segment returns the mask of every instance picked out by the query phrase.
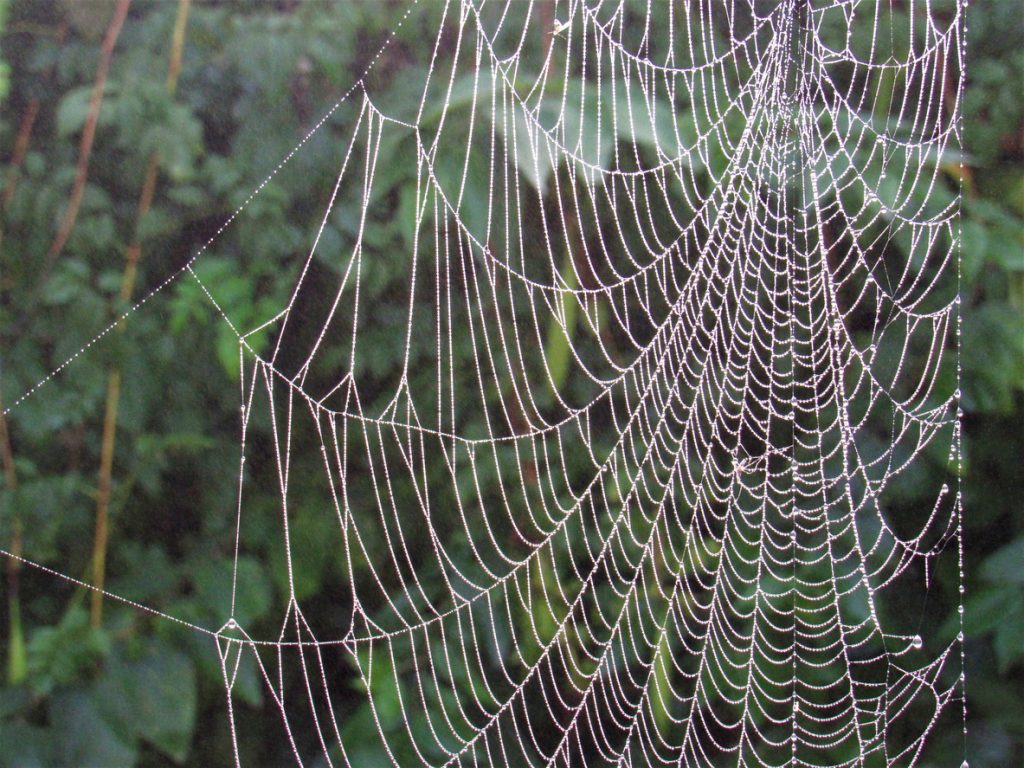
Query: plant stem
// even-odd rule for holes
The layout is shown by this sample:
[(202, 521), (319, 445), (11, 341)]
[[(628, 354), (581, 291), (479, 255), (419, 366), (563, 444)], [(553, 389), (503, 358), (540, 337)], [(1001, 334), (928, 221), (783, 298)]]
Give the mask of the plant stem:
[[(111, 367), (108, 375), (102, 436), (92, 566), (92, 583), (95, 588), (91, 595), (90, 622), (94, 628), (102, 624), (103, 599), (109, 532), (109, 513), (119, 400), (122, 377), (121, 369), (116, 364)], [(141, 254), (140, 224), (149, 212), (153, 201), (159, 169), (159, 154), (154, 150), (149, 159), (138, 203), (134, 237), (125, 254), (125, 263), (119, 295), (122, 303), (129, 302), (133, 293)], [(192, 0), (179, 0), (178, 11), (173, 32), (167, 82), (168, 93), (174, 95), (181, 69), (187, 20)], [(124, 331), (123, 322), (118, 325), (118, 331)]]
[[(10, 550), (13, 557), (9, 558), (7, 570), (9, 625), (7, 665), (7, 676), (8, 684), (13, 685), (20, 683), (27, 675), (27, 664), (25, 644), (21, 618), (19, 590), (19, 578), (21, 567), (20, 557), (22, 553), (22, 524), (16, 506), (12, 505), (12, 534)], [(0, 402), (0, 457), (8, 490), (13, 493), (17, 488), (17, 477), (6, 419)]]
[[(27, 153), (33, 129), (37, 120), (42, 103), (38, 97), (32, 97), (26, 106), (25, 111), (20, 122), (11, 157), (3, 182), (3, 190), (0, 194), (0, 210), (4, 210), (13, 198), (19, 181), (21, 166)], [(66, 35), (67, 23), (63, 21), (55, 35), (58, 47), (63, 44)], [(51, 66), (46, 73), (46, 80), (52, 79), (55, 67)], [(0, 242), (2, 242), (3, 234), (2, 223), (0, 223)]]
[(113, 51), (125, 20), (131, 0), (119, 0), (105, 35), (97, 68), (93, 89), (80, 143), (76, 175), (67, 207), (61, 224), (48, 252), (43, 272), (44, 277), (55, 262), (70, 235), (75, 223), (84, 193), (93, 141)]
[[(15, 502), (11, 508), (11, 530), (10, 557), (7, 568), (8, 612), (9, 623), (7, 663), (7, 680), (9, 685), (16, 685), (23, 681), (27, 674), (27, 655), (20, 606), (20, 575), (22, 564), (20, 559), (23, 548), (23, 527), (19, 509)], [(29, 102), (22, 117), (0, 195), (0, 211), (6, 208), (14, 196), (19, 179), (21, 166), (27, 153), (31, 137), (41, 106), (40, 98), (33, 97)], [(6, 417), (0, 401), (0, 458), (7, 488), (12, 493), (18, 489), (17, 475)], [(58, 46), (63, 44), (67, 29), (67, 23), (63, 21), (54, 33)], [(52, 65), (46, 73), (47, 80), (53, 76), (54, 69)], [(3, 229), (0, 225), (0, 243), (3, 237)]]
[(0, 207), (5, 207), (13, 197), (16, 187), (21, 164), (27, 152), (30, 136), (40, 109), (41, 103), (38, 98), (32, 98), (26, 107), (18, 131), (6, 176), (3, 192), (0, 196)]

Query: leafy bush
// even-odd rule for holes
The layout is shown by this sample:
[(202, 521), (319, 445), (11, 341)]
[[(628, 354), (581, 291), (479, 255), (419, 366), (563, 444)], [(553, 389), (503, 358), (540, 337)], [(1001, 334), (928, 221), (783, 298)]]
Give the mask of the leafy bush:
[[(0, 68), (0, 154), (7, 163), (0, 235), (0, 338), (3, 402), (8, 405), (189, 260), (356, 79), (405, 8), (394, 3), (198, 3), (190, 10), (180, 80), (174, 92), (165, 83), (178, 5), (143, 1), (132, 8), (113, 54), (77, 219), (62, 250), (47, 257), (73, 187), (103, 37), (116, 3), (17, 1), (0, 6), (4, 66)], [(225, 615), (232, 566), (237, 465), (238, 341), (195, 281), (183, 280), (154, 297), (147, 308), (9, 415), (12, 462), (0, 501), (0, 542), (66, 574), (90, 580), (103, 418), (112, 368), (122, 379), (114, 449), (106, 571), (111, 592), (204, 627)], [(1022, 24), (1017, 2), (973, 3), (970, 18), (970, 80), (964, 99), (968, 164), (964, 184), (963, 254), (967, 608), (969, 713), (974, 767), (1018, 764), (1024, 757), (1024, 370), (1024, 132)], [(8, 560), (3, 630), (8, 666), (0, 697), (0, 765), (223, 763), (227, 734), (221, 673), (208, 640), (182, 626), (107, 600), (102, 623), (90, 622), (90, 597), (75, 583)], [(241, 215), (244, 225), (228, 229), (195, 266), (225, 315), (245, 327), (259, 326), (288, 295), (297, 256), (308, 247), (310, 212), (322, 210), (338, 158), (336, 140), (356, 117), (344, 103), (281, 175)], [(277, 528), (267, 522), (242, 560), (235, 615), (271, 635), (289, 594), (285, 564), (276, 553)], [(289, 754), (276, 736), (277, 710), (267, 702), (255, 664), (242, 664), (234, 691), (249, 740), (239, 744), (244, 764), (286, 762)], [(377, 186), (390, 201), (392, 217), (369, 222), (366, 238), (382, 249), (408, 249), (414, 173), (382, 168)], [(297, 517), (293, 534), (311, 557), (297, 590), (311, 605), (331, 606), (330, 587), (342, 578), (341, 564), (315, 546), (322, 534), (315, 516)], [(399, 313), (403, 265), (374, 264), (363, 277), (366, 300)], [(392, 328), (368, 329), (369, 373), (385, 381), (402, 350)], [(351, 665), (338, 670), (351, 695), (338, 694), (347, 732), (373, 727)], [(402, 55), (374, 72), (377, 87), (398, 106), (407, 100)], [(951, 615), (958, 601), (956, 573), (940, 572), (928, 597), (936, 616)], [(142, 256), (131, 299), (123, 297), (125, 251), (138, 239)], [(481, 228), (482, 175), (470, 173), (465, 218)], [(568, 350), (553, 330), (546, 348), (557, 387), (565, 374)], [(341, 242), (359, 225), (342, 204), (322, 236)], [(137, 218), (150, 159), (157, 158), (158, 179), (149, 211)], [(543, 189), (558, 170), (542, 164), (521, 169), (527, 182)], [(959, 751), (952, 733), (932, 744), (936, 765)], [(655, 137), (630, 134), (592, 143), (653, 142)], [(440, 164), (438, 174), (453, 184), (463, 170)], [(381, 711), (398, 717), (383, 691)], [(937, 476), (949, 471), (939, 459), (930, 470)], [(911, 487), (901, 504), (921, 502)], [(956, 634), (953, 623), (935, 631)], [(20, 135), (28, 150), (17, 156)]]

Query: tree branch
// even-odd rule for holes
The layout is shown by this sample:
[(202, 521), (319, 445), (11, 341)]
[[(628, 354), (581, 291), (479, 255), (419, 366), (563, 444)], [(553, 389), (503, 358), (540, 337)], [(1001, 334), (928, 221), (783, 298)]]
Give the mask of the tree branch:
[(43, 272), (44, 276), (49, 272), (63, 248), (73, 229), (84, 192), (93, 142), (107, 77), (114, 48), (126, 17), (131, 0), (119, 0), (103, 41), (92, 94), (79, 148), (79, 155), (72, 192), (61, 224), (48, 252)]

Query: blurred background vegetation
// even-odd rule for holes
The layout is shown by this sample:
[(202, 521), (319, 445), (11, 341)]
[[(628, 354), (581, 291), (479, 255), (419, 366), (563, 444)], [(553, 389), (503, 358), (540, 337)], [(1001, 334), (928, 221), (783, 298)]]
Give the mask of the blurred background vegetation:
[[(178, 267), (205, 242), (357, 78), (406, 9), (402, 2), (160, 2), (105, 0), (0, 0), (0, 297), (0, 396), (9, 404)], [(101, 572), (110, 591), (204, 626), (217, 626), (226, 614), (234, 519), (207, 511), (232, 509), (237, 479), (237, 340), (192, 281), (182, 281), (73, 366), (73, 371), (15, 409), (0, 436), (5, 478), (0, 497), (0, 540), (5, 548), (89, 582)], [(969, 81), (964, 106), (968, 162), (963, 182), (964, 378), (968, 671), (971, 763), (974, 767), (1024, 765), (1024, 98), (1024, 18), (1018, 0), (973, 3), (969, 18)], [(210, 639), (118, 604), (95, 605), (90, 592), (5, 558), (0, 629), (5, 664), (0, 692), (0, 765), (223, 765), (231, 762), (220, 669)], [(309, 226), (324, 206), (336, 171), (336, 144), (355, 115), (344, 105), (294, 160), (292, 169), (260, 195), (196, 266), (230, 316), (250, 326), (288, 295), (292, 266), (308, 247)], [(242, 562), (238, 617), (265, 636), (276, 635), (288, 591), (273, 524), (267, 526), (265, 551), (255, 537)], [(237, 691), (243, 765), (288, 762), (277, 719), (252, 666), (243, 668)], [(380, 250), (406, 250), (401, 190), (415, 181), (412, 168), (382, 170), (397, 215), (374, 222), (366, 237)], [(376, 88), (402, 103), (402, 68), (427, 57), (413, 34), (402, 38), (374, 73)], [(328, 612), (339, 566), (322, 550), (299, 586), (306, 604)], [(958, 585), (951, 572), (937, 577), (927, 596), (936, 635), (954, 636)], [(386, 308), (403, 294), (389, 289), (407, 276), (404, 263), (378, 265), (367, 279), (367, 298)], [(347, 732), (373, 727), (352, 669), (337, 698)], [(959, 765), (956, 727), (934, 734), (928, 765)], [(902, 487), (901, 505), (920, 504), (946, 466), (937, 460), (932, 475)], [(401, 351), (384, 330), (371, 342), (385, 371)], [(332, 216), (325, 237), (341, 242), (356, 223)], [(311, 515), (293, 535), (314, 542), (321, 535)], [(116, 402), (116, 432), (109, 429), (110, 400)], [(98, 515), (109, 538), (96, 544)]]

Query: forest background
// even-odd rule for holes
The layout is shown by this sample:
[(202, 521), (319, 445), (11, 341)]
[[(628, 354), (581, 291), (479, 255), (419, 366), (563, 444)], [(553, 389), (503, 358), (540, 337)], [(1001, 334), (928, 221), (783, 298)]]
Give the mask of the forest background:
[[(182, 27), (180, 2), (136, 0), (113, 38), (118, 0), (0, 0), (0, 397), (9, 404), (197, 250), (358, 77), (406, 8), (396, 2), (193, 2)], [(230, 508), (237, 476), (237, 341), (193, 282), (182, 281), (157, 310), (133, 314), (122, 335), (75, 363), (72, 386), (58, 382), (14, 410), (0, 435), (4, 476), (0, 499), (0, 540), (5, 548), (89, 582), (100, 556), (109, 590), (202, 625), (224, 616), (234, 519), (204, 511)], [(963, 253), (966, 600), (971, 767), (1024, 765), (1024, 45), (1024, 19), (1018, 0), (972, 2), (969, 14), (969, 79), (964, 102)], [(222, 765), (231, 761), (220, 669), (209, 640), (109, 601), (98, 617), (89, 592), (5, 558), (0, 626), (4, 663), (0, 695), (0, 765)], [(306, 249), (312, 212), (322, 210), (336, 169), (333, 144), (354, 115), (343, 108), (295, 160), (300, 172), (264, 191), (196, 266), (228, 313), (246, 325), (290, 288), (282, 277)], [(255, 546), (243, 556), (240, 610), (248, 625), (275, 634), (287, 592), (284, 566), (270, 545), (280, 532), (268, 525), (266, 552)], [(236, 693), (245, 736), (239, 745), (244, 765), (288, 762), (275, 713), (253, 669), (244, 669)], [(937, 577), (927, 596), (937, 636), (955, 635), (956, 579)], [(300, 587), (307, 605), (329, 611), (336, 565), (325, 551)], [(402, 95), (402, 68), (426, 59), (407, 42), (395, 47), (374, 75), (377, 87)], [(353, 681), (339, 706), (352, 733), (372, 726), (364, 695)], [(376, 223), (366, 237), (382, 251), (407, 248), (398, 216)], [(406, 267), (382, 264), (367, 291), (385, 307)], [(960, 765), (955, 733), (938, 733), (924, 762), (928, 765)], [(131, 382), (121, 393), (114, 433), (103, 440), (112, 369)], [(899, 503), (912, 506), (947, 468), (937, 461), (932, 471), (905, 483)], [(395, 363), (401, 350), (385, 336), (370, 341), (382, 370)], [(415, 177), (409, 168), (386, 178), (396, 202)], [(353, 222), (333, 217), (325, 236), (341, 243)], [(292, 535), (315, 542), (321, 531), (299, 527)], [(98, 513), (109, 533), (101, 544), (95, 537)], [(99, 76), (105, 76), (101, 104), (92, 99)], [(897, 24), (907, 4), (891, 3)]]

